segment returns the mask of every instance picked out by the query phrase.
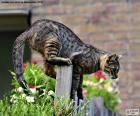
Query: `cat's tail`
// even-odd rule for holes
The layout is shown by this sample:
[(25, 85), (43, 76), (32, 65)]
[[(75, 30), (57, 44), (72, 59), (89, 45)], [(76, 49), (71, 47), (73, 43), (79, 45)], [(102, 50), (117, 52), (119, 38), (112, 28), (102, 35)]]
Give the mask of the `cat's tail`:
[(24, 47), (26, 39), (28, 38), (27, 33), (26, 31), (19, 36), (17, 38), (14, 43), (13, 50), (13, 55), (12, 53), (13, 61), (14, 68), (16, 75), (17, 79), (20, 85), (23, 89), (26, 94), (30, 93), (29, 92), (28, 85), (27, 85), (23, 75), (23, 59)]

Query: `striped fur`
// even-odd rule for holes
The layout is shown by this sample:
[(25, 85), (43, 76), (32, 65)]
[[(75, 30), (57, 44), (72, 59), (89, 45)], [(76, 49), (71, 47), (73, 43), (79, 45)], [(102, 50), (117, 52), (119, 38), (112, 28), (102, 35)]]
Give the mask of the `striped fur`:
[[(78, 97), (82, 99), (82, 93), (80, 93), (82, 86), (82, 74), (85, 73), (91, 73), (101, 69), (105, 70), (110, 68), (111, 70), (109, 71), (113, 71), (115, 72), (109, 74), (119, 73), (114, 69), (111, 69), (111, 68), (110, 65), (106, 65), (109, 63), (107, 59), (113, 59), (109, 57), (108, 53), (102, 50), (100, 50), (90, 45), (83, 43), (76, 34), (72, 32), (69, 28), (62, 24), (51, 20), (43, 19), (45, 20), (39, 20), (37, 21), (29, 28), (18, 37), (17, 38), (14, 44), (13, 53), (13, 61), (14, 67), (17, 77), (17, 79), (22, 87), (23, 87), (25, 92), (27, 93), (28, 91), (28, 87), (25, 80), (24, 79), (22, 67), (23, 59), (23, 51), (25, 42), (27, 42), (31, 48), (38, 52), (43, 56), (46, 69), (46, 74), (53, 76), (51, 77), (55, 77), (54, 65), (69, 65), (73, 64), (73, 75), (72, 88), (71, 97), (73, 98), (75, 91), (79, 90), (78, 93)], [(118, 59), (113, 58), (116, 60), (118, 60)], [(102, 56), (106, 55), (106, 57)]]

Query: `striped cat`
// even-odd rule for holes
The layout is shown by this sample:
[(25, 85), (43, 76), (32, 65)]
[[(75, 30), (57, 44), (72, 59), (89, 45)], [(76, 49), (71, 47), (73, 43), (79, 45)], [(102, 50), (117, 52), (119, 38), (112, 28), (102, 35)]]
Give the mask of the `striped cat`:
[(73, 65), (73, 76), (71, 94), (71, 98), (74, 98), (74, 95), (76, 91), (79, 98), (81, 99), (83, 98), (82, 91), (82, 83), (83, 79), (82, 77), (83, 73), (90, 73), (94, 72), (98, 70), (102, 70), (108, 74), (113, 78), (111, 79), (115, 79), (118, 77), (119, 67), (120, 67), (119, 62), (119, 56), (115, 54), (111, 54), (102, 50), (100, 50), (90, 45), (84, 43), (80, 40), (78, 36), (67, 27), (61, 23), (46, 19), (42, 19), (44, 20), (39, 20), (34, 23), (31, 27), (25, 30), (22, 34), (18, 36), (14, 43), (13, 54), (13, 60), (14, 68), (16, 73), (17, 79), (19, 83), (24, 90), (25, 93), (29, 93), (28, 85), (24, 79), (22, 67), (24, 46), (25, 42), (27, 42), (31, 48), (38, 52), (43, 56), (46, 69), (46, 74), (55, 77), (54, 65)]

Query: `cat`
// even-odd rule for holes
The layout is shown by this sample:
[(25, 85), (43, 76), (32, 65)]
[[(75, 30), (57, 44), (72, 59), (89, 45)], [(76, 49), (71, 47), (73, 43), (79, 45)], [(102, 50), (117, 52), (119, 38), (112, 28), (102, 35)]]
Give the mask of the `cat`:
[(77, 91), (77, 95), (79, 99), (83, 99), (82, 88), (83, 77), (81, 76), (85, 73), (92, 73), (98, 70), (102, 70), (108, 74), (113, 78), (111, 79), (115, 79), (118, 77), (119, 67), (120, 69), (119, 59), (119, 55), (115, 54), (110, 54), (110, 53), (103, 50), (101, 50), (93, 46), (86, 44), (82, 41), (79, 38), (73, 31), (63, 24), (58, 22), (47, 19), (41, 19), (43, 20), (38, 20), (34, 23), (28, 28), (20, 35), (17, 38), (14, 43), (13, 52), (13, 60), (14, 68), (16, 73), (17, 79), (20, 85), (24, 90), (24, 92), (28, 94), (29, 92), (28, 86), (24, 78), (23, 73), (22, 67), (23, 59), (24, 45), (26, 41), (30, 47), (41, 54), (43, 56), (44, 62), (46, 69), (45, 73), (55, 78), (54, 64), (55, 65), (73, 65), (73, 72), (72, 83), (71, 94), (71, 98), (74, 98), (75, 94), (76, 90)]

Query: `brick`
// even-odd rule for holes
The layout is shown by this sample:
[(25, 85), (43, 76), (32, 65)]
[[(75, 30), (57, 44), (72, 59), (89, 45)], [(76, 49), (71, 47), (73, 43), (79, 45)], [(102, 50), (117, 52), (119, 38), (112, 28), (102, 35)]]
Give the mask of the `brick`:
[(51, 5), (58, 4), (60, 0), (45, 0), (45, 4), (47, 5)]
[(67, 15), (70, 14), (75, 14), (75, 7), (71, 5), (48, 5), (50, 6), (45, 6), (39, 7), (33, 10), (33, 12), (35, 12), (39, 14), (46, 15), (60, 15), (58, 17), (65, 14)]
[(76, 12), (76, 7), (73, 5), (61, 5), (61, 6), (64, 10), (66, 14), (71, 14), (69, 13), (73, 14), (76, 14), (77, 10)]
[(133, 53), (139, 53), (140, 47), (140, 42), (131, 42), (130, 45), (130, 51)]
[[(100, 12), (94, 13), (92, 17), (93, 22), (92, 20), (93, 24), (94, 23), (98, 22), (96, 23), (104, 22), (108, 22), (106, 23), (110, 22), (108, 23), (114, 22), (127, 23), (127, 25), (130, 21), (130, 18), (131, 14), (125, 13), (122, 11), (123, 12), (119, 11), (122, 13), (117, 13), (116, 9), (117, 8), (110, 5), (108, 5), (107, 7), (106, 5), (106, 8), (103, 8), (105, 7), (101, 8)], [(104, 4), (103, 6), (105, 6)]]
[(88, 22), (88, 20), (89, 18), (85, 16), (75, 15), (64, 15), (59, 17), (61, 18), (61, 19), (64, 24), (77, 25), (86, 24), (84, 23)]
[[(121, 16), (122, 16), (122, 20), (123, 19), (125, 18), (125, 20), (128, 16), (128, 14), (127, 14), (124, 16), (122, 15), (121, 14), (124, 13), (130, 11), (127, 3), (114, 3), (104, 4), (101, 2), (97, 2), (99, 3), (96, 3), (92, 5), (79, 6), (77, 7), (76, 8), (77, 13), (83, 13), (90, 14), (94, 14), (98, 15), (96, 14), (100, 15), (98, 14), (101, 13), (101, 15), (106, 15), (110, 14), (114, 15), (114, 13), (122, 12), (120, 14)], [(118, 19), (119, 18), (120, 18), (119, 16), (118, 14)]]
[[(124, 110), (125, 112), (125, 109), (130, 108), (134, 107), (133, 106), (133, 100), (125, 99), (127, 100), (122, 99), (122, 102)], [(122, 92), (122, 94), (123, 94), (123, 93)]]
[(87, 27), (90, 27), (91, 29), (90, 33), (91, 32), (95, 32), (93, 33), (98, 32), (109, 32), (111, 33), (116, 32), (114, 33), (119, 32), (123, 32), (121, 31), (126, 32), (130, 30), (130, 25), (125, 23), (120, 23), (110, 22), (106, 22), (108, 23), (100, 24), (94, 24)]
[(104, 25), (102, 24), (106, 25), (112, 22), (113, 22), (111, 18), (110, 19), (109, 15), (103, 12), (101, 13), (100, 13), (92, 15), (91, 20), (90, 19), (91, 23), (96, 24), (101, 24)]
[(140, 71), (138, 69), (137, 71), (133, 70), (131, 72), (133, 76), (134, 80), (135, 81), (136, 81), (140, 82), (140, 77), (139, 79), (140, 75)]
[(136, 98), (138, 99), (133, 99), (133, 104), (134, 108), (140, 108), (140, 98)]
[(129, 42), (140, 42), (140, 38), (139, 40), (140, 36), (140, 35), (139, 31), (130, 31), (129, 30), (128, 35)]
[[(116, 2), (115, 0), (91, 0), (91, 3), (101, 2), (104, 3), (111, 3)], [(128, 0), (117, 0), (117, 2), (118, 3), (123, 3), (127, 1)]]
[(78, 15), (79, 13), (82, 14), (91, 14), (103, 12), (104, 8), (105, 8), (103, 4), (101, 3), (97, 3), (90, 5), (78, 6), (76, 7), (76, 11)]
[(108, 43), (110, 42), (106, 43), (105, 42), (105, 46), (104, 44), (106, 50), (110, 51), (111, 52), (120, 53), (120, 54), (124, 52), (126, 52), (126, 46), (124, 42), (118, 41), (114, 41), (116, 42), (112, 42)]
[[(131, 16), (131, 22), (133, 26), (133, 24), (136, 25), (139, 23), (140, 23), (140, 14), (139, 13), (135, 13), (135, 11)], [(139, 7), (140, 7), (140, 6), (139, 5)]]
[(30, 6), (34, 4), (31, 3), (27, 4), (28, 3), (15, 3), (17, 4), (13, 3), (0, 3), (0, 9), (23, 9), (24, 7), (24, 9), (32, 7)]
[[(133, 100), (128, 100), (130, 99), (124, 100), (122, 98), (122, 102), (119, 106), (119, 112), (122, 116), (126, 116), (125, 110), (129, 108), (134, 108), (133, 104)], [(122, 92), (122, 94), (123, 94), (123, 93)]]
[(130, 25), (126, 23), (113, 23), (115, 22), (111, 23), (104, 27), (104, 30), (110, 32), (115, 32), (128, 31), (130, 30)]
[(138, 24), (131, 24), (131, 30), (135, 31), (139, 31), (140, 29), (140, 23), (136, 23)]
[(131, 66), (133, 67), (133, 70), (137, 71), (135, 70), (139, 71), (140, 69), (140, 62), (131, 62)]
[(88, 36), (88, 40), (92, 43), (93, 40), (93, 43), (105, 43), (113, 40), (112, 36), (114, 36), (110, 33), (92, 33), (94, 34), (89, 34)]
[(89, 4), (90, 0), (60, 0), (61, 4), (65, 4), (78, 5), (82, 5)]
[[(134, 86), (133, 84), (134, 88), (134, 92), (136, 90), (139, 90), (140, 88), (140, 80), (138, 81), (139, 80), (135, 81), (134, 82)], [(135, 77), (138, 78), (140, 77)], [(139, 97), (140, 99), (140, 94)], [(139, 93), (139, 92), (138, 91), (138, 93)]]
[(137, 50), (137, 53), (132, 51), (131, 52), (131, 56), (132, 54), (130, 61), (133, 62), (139, 62), (140, 58), (140, 56)]
[[(123, 41), (127, 43), (129, 43), (126, 41), (128, 41), (130, 34), (130, 32), (128, 31), (121, 31), (113, 33), (113, 38), (114, 36), (113, 40), (117, 40), (118, 42), (118, 40)], [(130, 38), (131, 38), (131, 37), (130, 36)]]
[(110, 33), (114, 32), (117, 33), (115, 32), (120, 32), (124, 31), (122, 32), (126, 31), (125, 32), (130, 30), (130, 25), (125, 23), (120, 23), (106, 22), (108, 23), (99, 24), (101, 23), (97, 24), (92, 24), (90, 23), (82, 25), (76, 27), (78, 31), (81, 31), (83, 33), (95, 33), (108, 32), (112, 32)]
[(106, 5), (106, 10), (111, 13), (127, 13), (131, 11), (130, 6), (130, 4), (126, 2), (111, 2), (107, 4)]
[(138, 0), (131, 0), (130, 3), (140, 3), (140, 1)]
[(33, 10), (35, 12), (47, 15), (59, 15), (57, 14), (61, 15), (59, 14), (64, 14), (65, 12), (64, 8), (60, 7), (62, 6), (56, 5), (51, 5), (49, 6), (45, 7), (47, 6), (39, 7)]
[[(58, 5), (54, 5), (52, 6), (48, 6), (44, 12), (48, 13), (46, 14), (52, 14), (50, 15), (55, 14), (57, 14), (55, 15), (60, 14), (64, 14), (65, 10), (60, 6)], [(43, 8), (43, 10), (44, 10), (44, 9)]]
[[(140, 1), (139, 3), (135, 3), (131, 4), (131, 8), (132, 12), (135, 12), (133, 13), (138, 12), (140, 11)], [(133, 1), (134, 0), (132, 0), (132, 1)]]
[(140, 74), (139, 70), (133, 70), (131, 71), (132, 77), (131, 77), (133, 82), (132, 86), (133, 84), (133, 94), (134, 94), (131, 98), (135, 99), (139, 98), (140, 100), (140, 96), (138, 90), (139, 92), (140, 86), (140, 80), (139, 76), (140, 78)]
[(92, 40), (89, 44), (93, 45), (98, 48), (104, 50), (106, 50), (104, 44), (105, 43), (97, 43), (93, 41)]
[[(127, 77), (127, 82), (124, 83), (123, 81), (122, 83), (120, 79), (119, 86), (119, 90), (122, 91), (126, 91), (121, 93), (129, 92), (127, 93), (129, 94), (133, 94), (133, 85), (132, 87), (133, 83), (133, 80), (130, 79), (133, 77)], [(129, 79), (129, 80), (128, 81), (128, 79)], [(129, 89), (128, 90), (128, 88), (129, 88)]]
[[(133, 90), (133, 92), (131, 96), (129, 97), (132, 99), (140, 99), (140, 96), (139, 91), (140, 87), (134, 87)], [(135, 86), (134, 84), (133, 86)]]
[[(119, 80), (119, 85), (124, 87), (125, 86), (129, 86), (128, 83), (128, 79), (131, 78), (130, 75), (131, 72), (127, 73), (125, 72), (127, 71), (120, 70), (118, 74)], [(120, 86), (120, 90), (122, 90), (122, 92), (125, 88), (121, 88)], [(127, 89), (128, 88), (126, 88), (126, 89)], [(126, 91), (126, 90), (125, 89), (125, 91)]]
[(103, 32), (104, 30), (102, 26), (100, 25), (84, 24), (82, 24), (74, 27), (76, 28), (74, 30), (80, 34), (83, 33), (89, 34), (90, 33)]
[(119, 22), (128, 23), (132, 20), (130, 20), (131, 14), (123, 13), (111, 13), (113, 14), (109, 14), (109, 18), (116, 22)]
[(131, 70), (130, 66), (131, 68), (131, 63), (128, 61), (129, 60), (125, 58), (127, 57), (128, 59), (128, 56), (123, 56), (122, 60), (121, 58), (120, 61), (120, 66), (121, 70), (126, 71), (130, 71)]
[(129, 96), (128, 91), (127, 93), (127, 89), (126, 91), (122, 91), (124, 92), (120, 91), (121, 94), (122, 92), (121, 97), (123, 100), (128, 100)]

